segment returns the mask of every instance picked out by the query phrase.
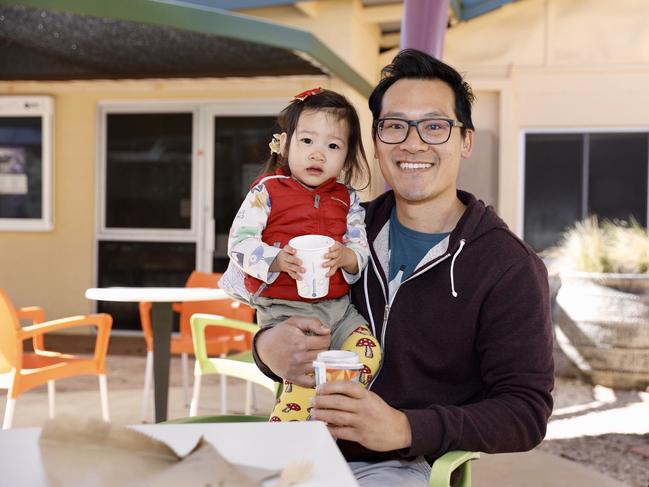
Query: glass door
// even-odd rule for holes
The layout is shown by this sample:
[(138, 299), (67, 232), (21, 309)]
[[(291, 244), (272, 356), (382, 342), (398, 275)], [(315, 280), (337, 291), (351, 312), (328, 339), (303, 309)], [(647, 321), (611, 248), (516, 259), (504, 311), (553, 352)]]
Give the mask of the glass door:
[[(199, 193), (200, 168), (196, 159), (198, 107), (190, 105), (167, 105), (159, 104), (109, 105), (100, 107), (101, 120), (97, 245), (97, 285), (101, 287), (116, 286), (183, 286), (188, 276), (196, 267), (197, 254)], [(98, 302), (98, 311), (109, 313), (114, 317), (114, 329), (141, 330), (137, 303)]]
[[(131, 105), (107, 103), (100, 107), (101, 124), (100, 155), (98, 176), (97, 286), (183, 286), (192, 270), (223, 272), (227, 266), (227, 237), (231, 223), (250, 185), (258, 175), (268, 155), (268, 143), (275, 128), (275, 117), (287, 101), (281, 100), (234, 101), (218, 103), (143, 103)], [(136, 303), (99, 302), (97, 310), (114, 315), (114, 329), (141, 330)]]
[(252, 103), (242, 102), (238, 105), (213, 105), (207, 108), (204, 114), (205, 151), (203, 155), (206, 173), (205, 206), (202, 245), (200, 252), (203, 266), (215, 272), (224, 272), (228, 265), (227, 250), (227, 242), (230, 226), (251, 184), (258, 176), (269, 154), (268, 144), (273, 133), (277, 131), (276, 120), (277, 113), (284, 107), (285, 100)]

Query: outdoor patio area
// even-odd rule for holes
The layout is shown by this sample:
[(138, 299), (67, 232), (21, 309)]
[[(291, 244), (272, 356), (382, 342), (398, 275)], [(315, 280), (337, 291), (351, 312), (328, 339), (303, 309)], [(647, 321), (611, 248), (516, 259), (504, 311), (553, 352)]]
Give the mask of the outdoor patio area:
[[(649, 1), (501, 0), (65, 0), (0, 0), (0, 421), (0, 486), (81, 485), (211, 485), (245, 487), (357, 487), (364, 474), (350, 469), (346, 459), (398, 458), (404, 449), (437, 457), (454, 448), (499, 451), (530, 447), (541, 438), (550, 410), (552, 376), (554, 402), (543, 441), (530, 452), (484, 454), (465, 468), (474, 451), (445, 453), (425, 484), (440, 487), (649, 487), (649, 120), (649, 28)], [(128, 465), (136, 445), (140, 456), (205, 473), (205, 479)], [(280, 385), (262, 375), (251, 359), (256, 332), (281, 325), (257, 338), (261, 356), (289, 379)], [(411, 487), (413, 471), (389, 472), (370, 464), (366, 481)], [(313, 369), (323, 396), (314, 402), (291, 380)], [(192, 416), (240, 415), (191, 423), (195, 365), (201, 396)], [(358, 384), (321, 384), (350, 376), (374, 390), (375, 396), (344, 388)], [(300, 463), (310, 470), (296, 482), (278, 481)], [(345, 350), (329, 368), (322, 348)], [(135, 438), (158, 439), (168, 458)], [(308, 319), (313, 315), (331, 331), (330, 339)], [(302, 238), (319, 242), (305, 253), (297, 244)], [(67, 470), (68, 477), (56, 477), (51, 465)], [(258, 475), (238, 477), (241, 465)], [(363, 439), (363, 445), (345, 445), (346, 438)]]
[[(546, 440), (532, 453), (500, 455), (484, 455), (474, 466), (474, 486), (513, 485), (524, 487), (559, 485), (582, 486), (622, 486), (647, 487), (649, 480), (649, 401), (649, 392), (617, 391), (599, 386), (593, 387), (576, 379), (557, 378), (554, 415), (549, 425)], [(140, 420), (144, 364), (144, 355), (137, 346), (129, 355), (109, 354), (107, 361), (111, 421), (119, 425), (139, 424)], [(100, 418), (100, 402), (97, 383), (95, 377), (80, 377), (57, 382), (56, 415), (85, 415)], [(46, 389), (42, 388), (24, 394), (17, 402), (14, 427), (41, 426), (48, 416), (48, 405)], [(179, 359), (172, 359), (169, 403), (169, 418), (186, 416), (188, 409), (183, 404)], [(219, 414), (219, 377), (207, 376), (203, 380), (199, 414)], [(243, 413), (245, 386), (240, 380), (228, 379), (228, 405), (230, 413)], [(275, 400), (267, 390), (256, 387), (256, 400), (252, 413), (264, 414), (268, 412)], [(2, 395), (1, 405), (4, 411), (6, 395)]]

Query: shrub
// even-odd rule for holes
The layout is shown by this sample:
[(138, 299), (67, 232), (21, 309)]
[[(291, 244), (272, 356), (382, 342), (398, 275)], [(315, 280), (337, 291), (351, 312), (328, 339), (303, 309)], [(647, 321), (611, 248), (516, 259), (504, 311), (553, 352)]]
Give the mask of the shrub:
[(629, 222), (604, 220), (599, 223), (597, 217), (592, 216), (576, 224), (564, 233), (560, 244), (546, 251), (544, 255), (550, 258), (550, 272), (573, 271), (609, 273), (649, 273), (649, 235), (646, 229), (633, 219)]

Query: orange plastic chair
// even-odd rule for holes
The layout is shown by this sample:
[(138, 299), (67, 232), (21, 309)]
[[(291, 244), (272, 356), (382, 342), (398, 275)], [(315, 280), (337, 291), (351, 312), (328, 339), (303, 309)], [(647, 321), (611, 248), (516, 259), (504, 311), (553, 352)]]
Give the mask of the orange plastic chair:
[[(24, 392), (47, 383), (49, 398), (49, 416), (54, 417), (54, 381), (73, 376), (89, 374), (98, 376), (100, 389), (102, 417), (105, 421), (109, 421), (107, 390), (105, 370), (105, 361), (113, 318), (107, 314), (98, 314), (70, 317), (57, 320), (44, 322), (44, 314), (42, 308), (34, 307), (15, 309), (5, 292), (0, 288), (0, 389), (8, 389), (8, 394), (3, 423), (3, 429), (11, 428), (17, 398)], [(97, 333), (94, 355), (91, 359), (45, 350), (43, 336), (46, 333), (86, 325), (96, 325)], [(34, 352), (23, 352), (23, 341), (33, 339)], [(29, 319), (35, 324), (25, 327), (21, 327), (20, 318)]]
[[(254, 323), (254, 309), (231, 299), (176, 303), (172, 309), (179, 314), (180, 333), (172, 335), (170, 346), (171, 355), (181, 355), (183, 390), (185, 406), (189, 406), (188, 381), (189, 374), (188, 365), (188, 355), (194, 353), (190, 321), (191, 316), (195, 313), (217, 314), (229, 318), (249, 323)], [(213, 356), (226, 356), (231, 350), (246, 351), (251, 350), (251, 334), (224, 327), (211, 327), (206, 337), (207, 349), (209, 354)], [(151, 395), (153, 378), (153, 332), (151, 320), (151, 302), (139, 302), (139, 309), (140, 318), (147, 349), (147, 359), (145, 369), (145, 375), (141, 421), (145, 421), (149, 407)], [(218, 282), (221, 277), (222, 273), (208, 273), (193, 271), (186, 282), (186, 287), (218, 288)]]

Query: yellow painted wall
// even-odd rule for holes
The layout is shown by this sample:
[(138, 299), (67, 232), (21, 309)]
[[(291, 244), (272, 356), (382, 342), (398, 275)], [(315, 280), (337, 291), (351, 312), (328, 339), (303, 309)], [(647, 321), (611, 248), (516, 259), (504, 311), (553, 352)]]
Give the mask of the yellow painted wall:
[(379, 26), (364, 22), (362, 11), (362, 0), (324, 0), (320, 1), (305, 2), (303, 6), (291, 6), (244, 10), (243, 13), (263, 18), (289, 26), (303, 29), (312, 33), (372, 84), (378, 81), (379, 71), (379, 53), (380, 31)]

